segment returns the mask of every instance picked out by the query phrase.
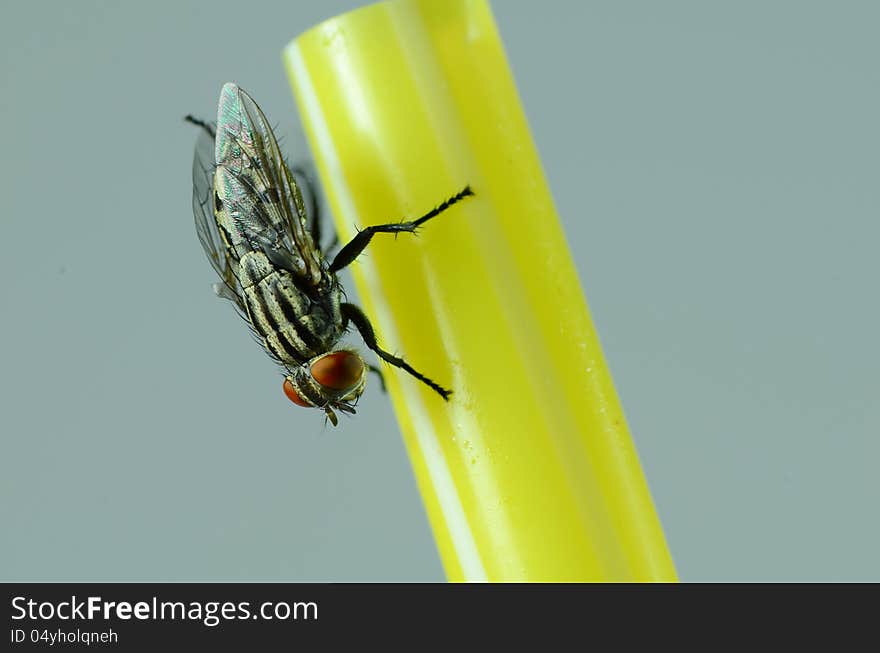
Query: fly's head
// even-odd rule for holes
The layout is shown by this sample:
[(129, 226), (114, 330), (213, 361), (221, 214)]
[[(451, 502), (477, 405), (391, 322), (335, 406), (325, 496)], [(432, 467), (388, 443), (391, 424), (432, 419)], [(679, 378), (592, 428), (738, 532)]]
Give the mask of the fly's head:
[(338, 422), (335, 410), (351, 414), (355, 413), (354, 405), (364, 390), (366, 381), (366, 365), (362, 357), (356, 352), (345, 350), (339, 350), (317, 356), (295, 370), (284, 379), (283, 391), (290, 400), (297, 405), (305, 407), (314, 407), (322, 409), (331, 423), (336, 426)]

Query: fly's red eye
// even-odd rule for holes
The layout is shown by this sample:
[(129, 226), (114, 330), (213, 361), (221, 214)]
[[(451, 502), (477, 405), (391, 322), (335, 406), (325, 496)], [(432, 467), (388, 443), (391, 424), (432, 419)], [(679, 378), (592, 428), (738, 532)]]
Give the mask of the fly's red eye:
[(364, 373), (364, 364), (362, 359), (356, 354), (346, 351), (337, 351), (321, 357), (311, 365), (311, 374), (318, 383), (327, 388), (335, 390), (345, 390), (359, 384)]
[(283, 390), (286, 396), (295, 404), (304, 407), (312, 407), (312, 404), (309, 403), (302, 397), (289, 379), (285, 379), (283, 383)]

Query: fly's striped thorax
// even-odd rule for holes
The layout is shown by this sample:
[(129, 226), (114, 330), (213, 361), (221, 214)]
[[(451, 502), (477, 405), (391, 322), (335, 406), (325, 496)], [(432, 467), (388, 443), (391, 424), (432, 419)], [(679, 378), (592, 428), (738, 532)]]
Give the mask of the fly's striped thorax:
[(334, 319), (333, 302), (315, 302), (297, 287), (290, 273), (274, 266), (263, 252), (253, 251), (242, 256), (239, 263), (239, 276), (250, 320), (262, 338), (267, 349), (285, 365), (291, 367), (301, 365), (316, 356), (328, 352), (341, 336), (340, 319)]

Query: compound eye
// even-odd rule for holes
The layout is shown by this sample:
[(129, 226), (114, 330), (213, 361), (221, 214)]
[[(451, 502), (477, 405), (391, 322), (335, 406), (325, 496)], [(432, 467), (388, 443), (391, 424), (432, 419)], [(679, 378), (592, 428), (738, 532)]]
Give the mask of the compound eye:
[(320, 385), (333, 390), (345, 390), (353, 387), (360, 383), (364, 373), (364, 363), (360, 356), (352, 352), (344, 351), (337, 351), (322, 356), (311, 365), (311, 373), (313, 377)]
[(293, 384), (287, 377), (283, 383), (283, 390), (288, 399), (297, 405), (304, 407), (312, 407), (312, 404), (306, 401), (299, 393)]

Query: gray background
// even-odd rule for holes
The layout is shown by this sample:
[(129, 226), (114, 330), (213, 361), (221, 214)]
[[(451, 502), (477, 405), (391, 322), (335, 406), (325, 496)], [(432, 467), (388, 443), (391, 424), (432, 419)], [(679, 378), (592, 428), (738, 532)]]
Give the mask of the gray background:
[[(878, 350), (877, 261), (880, 158), (877, 2), (543, 2), (496, 0), (494, 9), (558, 206), (681, 577), (685, 580), (880, 580)], [(226, 303), (211, 296), (211, 272), (194, 235), (190, 210), (190, 161), (195, 132), (180, 121), (187, 111), (211, 117), (222, 82), (234, 79), (251, 91), (286, 136), (294, 160), (305, 154), (279, 52), (301, 30), (360, 3), (350, 1), (242, 3), (214, 0), (202, 3), (18, 2), (3, 9), (0, 175), (2, 210), (0, 381), (0, 578), (7, 580), (441, 580), (443, 575), (389, 403), (374, 387), (364, 398), (358, 418), (325, 432), (319, 415), (291, 406), (280, 393), (279, 376)]]

